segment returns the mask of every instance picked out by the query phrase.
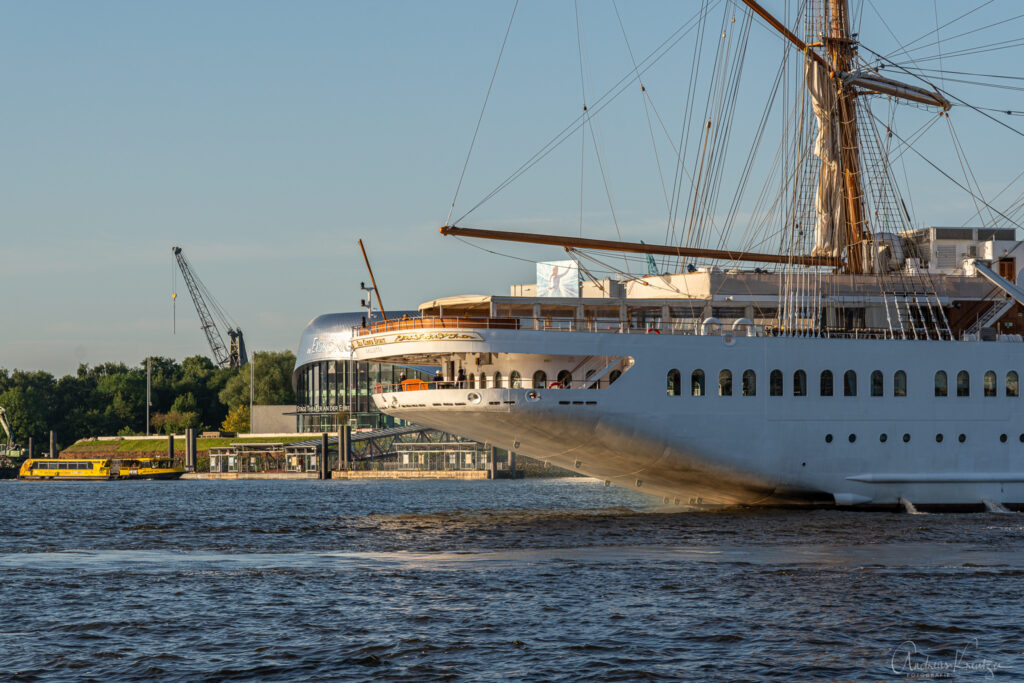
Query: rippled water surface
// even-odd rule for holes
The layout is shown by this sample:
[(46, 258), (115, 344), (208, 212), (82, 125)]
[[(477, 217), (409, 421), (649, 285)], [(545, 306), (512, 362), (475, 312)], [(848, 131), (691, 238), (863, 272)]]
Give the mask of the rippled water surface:
[(1016, 679), (1024, 678), (1024, 514), (919, 515), (833, 511), (771, 511), (683, 512), (658, 506), (645, 496), (581, 479), (513, 481), (333, 481), (0, 482), (0, 677), (17, 680), (208, 679), (562, 680), (595, 679), (751, 680)]

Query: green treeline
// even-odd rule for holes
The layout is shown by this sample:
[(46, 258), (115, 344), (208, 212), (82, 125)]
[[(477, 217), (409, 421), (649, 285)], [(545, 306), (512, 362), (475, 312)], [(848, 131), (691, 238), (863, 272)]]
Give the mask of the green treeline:
[[(137, 366), (128, 366), (123, 363), (106, 363), (95, 366), (80, 365), (76, 374), (57, 378), (45, 371), (0, 370), (0, 405), (6, 409), (16, 440), (24, 445), (31, 436), (39, 446), (48, 443), (48, 430), (54, 430), (62, 447), (80, 438), (102, 435), (125, 435), (146, 434), (146, 361)], [(248, 424), (250, 368), (230, 369), (217, 368), (206, 356), (192, 356), (180, 362), (161, 357), (151, 358), (151, 390), (150, 425), (152, 433), (180, 433), (190, 426), (204, 431), (220, 429), (231, 410), (231, 425)], [(255, 380), (255, 404), (294, 404), (291, 376), (296, 358), (291, 351), (278, 352), (256, 352), (252, 357)], [(0, 440), (6, 437), (0, 429)]]

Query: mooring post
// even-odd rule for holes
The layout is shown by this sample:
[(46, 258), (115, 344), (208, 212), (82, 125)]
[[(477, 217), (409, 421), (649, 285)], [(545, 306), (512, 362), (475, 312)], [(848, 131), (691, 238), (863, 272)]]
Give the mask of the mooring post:
[(321, 443), (319, 469), (319, 479), (324, 480), (328, 478), (328, 433), (325, 432), (321, 434)]
[(191, 459), (192, 471), (196, 471), (198, 464), (197, 441), (197, 433), (195, 428), (191, 428)]
[(351, 426), (347, 425), (342, 428), (342, 440), (340, 448), (341, 457), (343, 458), (342, 465), (342, 469), (348, 470), (350, 466), (351, 442)]
[(516, 455), (513, 451), (508, 451), (508, 466), (510, 470), (512, 479), (514, 479), (517, 477), (516, 466)]
[(49, 458), (56, 458), (55, 435), (54, 430), (50, 430), (49, 435)]
[(491, 446), (489, 450), (489, 475), (488, 475), (491, 480), (496, 479), (497, 471), (497, 447)]
[(31, 458), (33, 457), (33, 438), (29, 436), (28, 445), (28, 457)]
[(172, 460), (174, 459), (174, 434), (169, 434), (168, 437), (168, 458)]

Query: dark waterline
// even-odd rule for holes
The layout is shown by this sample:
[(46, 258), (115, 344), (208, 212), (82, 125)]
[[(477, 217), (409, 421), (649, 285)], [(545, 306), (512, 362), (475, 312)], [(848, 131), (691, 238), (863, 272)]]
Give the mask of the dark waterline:
[(119, 679), (510, 679), (865, 680), (937, 677), (1014, 679), (1024, 674), (1019, 608), (1024, 590), (1024, 517), (1016, 514), (918, 515), (832, 511), (770, 511), (682, 512), (657, 506), (647, 496), (581, 479), (510, 481), (217, 482), (0, 482), (0, 675), (18, 680)]

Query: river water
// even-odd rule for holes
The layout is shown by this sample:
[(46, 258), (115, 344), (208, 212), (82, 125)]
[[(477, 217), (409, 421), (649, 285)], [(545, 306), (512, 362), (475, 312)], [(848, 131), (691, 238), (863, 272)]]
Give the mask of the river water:
[(659, 506), (651, 498), (586, 478), (507, 481), (340, 481), (0, 482), (0, 678), (19, 680), (173, 679), (178, 680), (580, 680), (888, 680), (1024, 678), (1024, 514), (919, 515), (838, 511), (766, 511), (684, 512)]

